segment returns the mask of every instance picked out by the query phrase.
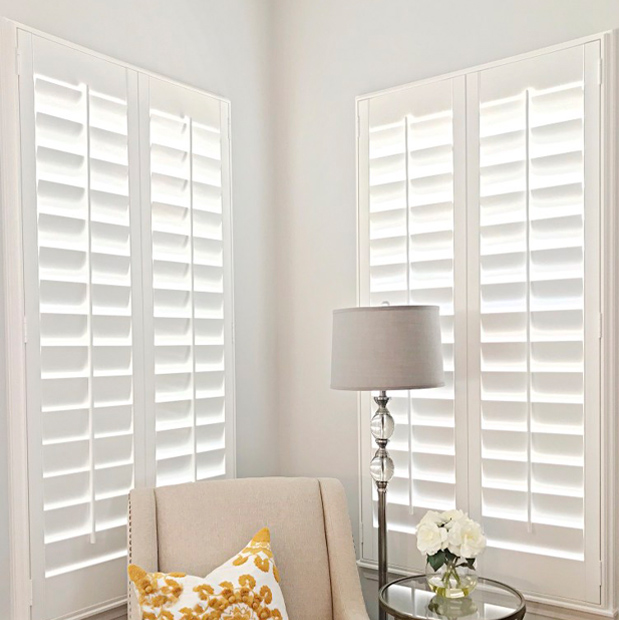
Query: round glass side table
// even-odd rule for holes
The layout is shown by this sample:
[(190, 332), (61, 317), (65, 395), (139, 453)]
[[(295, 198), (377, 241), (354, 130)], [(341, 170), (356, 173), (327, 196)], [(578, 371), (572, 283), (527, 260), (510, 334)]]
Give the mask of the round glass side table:
[(403, 577), (387, 584), (379, 591), (379, 602), (382, 609), (388, 614), (400, 620), (521, 620), (525, 617), (526, 607), (524, 598), (518, 591), (506, 585), (496, 581), (479, 577), (476, 589), (467, 597), (456, 599), (447, 599), (436, 596), (429, 587), (425, 575)]

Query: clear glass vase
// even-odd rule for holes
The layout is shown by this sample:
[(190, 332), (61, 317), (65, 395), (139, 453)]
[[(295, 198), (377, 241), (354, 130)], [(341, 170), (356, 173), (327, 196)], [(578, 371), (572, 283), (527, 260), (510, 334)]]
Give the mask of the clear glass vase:
[(467, 617), (476, 617), (478, 610), (477, 606), (471, 598), (467, 597), (452, 599), (441, 597), (437, 594), (428, 604), (428, 609), (438, 616), (447, 620), (456, 620)]
[(427, 581), (431, 590), (441, 597), (452, 599), (460, 598), (468, 596), (477, 586), (478, 579), (476, 571), (465, 559), (457, 557), (444, 563), (440, 568), (436, 570), (428, 563), (426, 565), (426, 575)]

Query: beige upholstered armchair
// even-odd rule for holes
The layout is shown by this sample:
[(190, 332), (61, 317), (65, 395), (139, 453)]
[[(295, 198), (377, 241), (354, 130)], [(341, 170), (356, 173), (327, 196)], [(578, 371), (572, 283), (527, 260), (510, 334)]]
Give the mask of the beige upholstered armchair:
[[(206, 575), (239, 551), (256, 532), (265, 526), (270, 527), (272, 546), (281, 577), (281, 584), (290, 620), (368, 620), (356, 567), (351, 528), (344, 490), (339, 481), (332, 479), (288, 478), (250, 478), (233, 480), (208, 481), (154, 489), (138, 489), (131, 492), (129, 506), (129, 561), (149, 571), (175, 572), (180, 571), (199, 576)], [(140, 620), (132, 587), (129, 593), (129, 620)]]

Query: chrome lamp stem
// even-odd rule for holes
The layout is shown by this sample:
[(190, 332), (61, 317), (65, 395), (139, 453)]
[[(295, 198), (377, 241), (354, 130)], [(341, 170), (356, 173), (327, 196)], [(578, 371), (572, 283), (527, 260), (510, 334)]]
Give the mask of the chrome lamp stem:
[[(387, 486), (394, 473), (394, 463), (387, 451), (386, 447), (394, 431), (394, 420), (386, 406), (390, 399), (386, 394), (386, 390), (381, 390), (379, 396), (374, 398), (378, 408), (371, 420), (371, 433), (374, 438), (378, 448), (371, 462), (370, 467), (371, 476), (375, 482), (378, 494), (378, 569), (379, 590), (387, 583), (387, 533), (386, 510), (386, 498)], [(386, 620), (386, 614), (379, 605), (379, 620)]]

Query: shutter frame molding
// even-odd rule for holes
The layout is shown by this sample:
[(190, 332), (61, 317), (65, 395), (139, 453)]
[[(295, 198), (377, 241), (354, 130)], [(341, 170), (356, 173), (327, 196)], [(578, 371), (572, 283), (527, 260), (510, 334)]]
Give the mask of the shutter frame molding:
[[(591, 132), (589, 139), (590, 165), (585, 191), (596, 192), (585, 199), (587, 205), (596, 204), (602, 221), (613, 223), (616, 219), (613, 210), (613, 192), (606, 188), (618, 174), (610, 165), (608, 152), (614, 143), (606, 135), (616, 119), (606, 111), (613, 108), (612, 50), (615, 44), (615, 33), (605, 33), (482, 66), (363, 96), (357, 98), (358, 144), (357, 152), (358, 172), (358, 296), (360, 305), (372, 304), (370, 284), (369, 206), (371, 198), (368, 189), (371, 177), (369, 150), (369, 129), (372, 125), (371, 107), (376, 100), (393, 98), (396, 117), (407, 96), (439, 82), (467, 80), (466, 96), (468, 113), (467, 126), (467, 183), (455, 181), (455, 202), (466, 184), (468, 211), (466, 223), (458, 221), (459, 213), (455, 214), (455, 223), (468, 237), (467, 259), (457, 265), (467, 277), (468, 294), (461, 311), (470, 308), (467, 319), (462, 318), (460, 330), (466, 332), (469, 343), (468, 360), (464, 363), (470, 370), (479, 365), (480, 349), (471, 338), (478, 330), (479, 259), (476, 244), (478, 230), (477, 217), (479, 151), (476, 138), (480, 79), (487, 73), (513, 63), (515, 73), (506, 84), (519, 80), (520, 66), (514, 63), (536, 63), (536, 59), (549, 54), (578, 54), (580, 49), (585, 65), (586, 99), (589, 109), (587, 122), (597, 125), (599, 110), (603, 129)], [(605, 479), (602, 485), (596, 481), (604, 463), (612, 464), (615, 444), (601, 429), (615, 429), (614, 413), (617, 409), (617, 399), (602, 399), (605, 388), (613, 393), (614, 375), (608, 368), (617, 368), (617, 348), (610, 347), (611, 342), (617, 342), (617, 324), (609, 318), (599, 347), (598, 328), (594, 324), (617, 311), (617, 284), (606, 277), (606, 289), (602, 289), (602, 275), (597, 271), (616, 250), (610, 241), (603, 242), (604, 235), (610, 236), (609, 225), (599, 226), (597, 215), (588, 207), (586, 241), (593, 256), (598, 254), (596, 243), (601, 244), (602, 254), (586, 267), (589, 292), (585, 292), (590, 319), (587, 340), (590, 344), (589, 360), (598, 359), (602, 365), (601, 377), (589, 361), (590, 408), (595, 411), (596, 395), (592, 391), (594, 385), (600, 384), (602, 415), (590, 416), (586, 438), (588, 447), (584, 447), (589, 479), (585, 482), (588, 501), (583, 500), (588, 530), (595, 536), (588, 535), (585, 550), (588, 566), (582, 573), (583, 586), (577, 595), (568, 596), (562, 588), (534, 591), (521, 582), (516, 584), (524, 589), (528, 599), (539, 602), (543, 607), (547, 604), (587, 612), (613, 609), (613, 559), (617, 554), (617, 534), (613, 528), (613, 520), (606, 516), (611, 509), (614, 480)], [(480, 385), (474, 374), (466, 380), (469, 404), (469, 434), (456, 432), (457, 471), (470, 462), (468, 478), (457, 483), (456, 495), (458, 507), (468, 511), (473, 518), (480, 519), (476, 506), (482, 505), (481, 487), (477, 481), (477, 459), (480, 422), (477, 418), (478, 402), (476, 384)], [(372, 411), (370, 399), (362, 393), (359, 398), (360, 450), (360, 501), (362, 550), (360, 565), (367, 567), (374, 565), (377, 555), (376, 538), (371, 507), (373, 502), (372, 484), (366, 468), (372, 454), (368, 423)], [(415, 541), (395, 540), (393, 533), (388, 554), (395, 572), (422, 568), (423, 561), (415, 546)], [(496, 564), (488, 550), (482, 557), (481, 569), (490, 573)], [(605, 311), (591, 308), (592, 301), (598, 299), (598, 290), (603, 290), (604, 299), (600, 302)], [(591, 81), (598, 79), (599, 66), (603, 66), (603, 87), (598, 89)], [(467, 416), (457, 408), (456, 426), (467, 424)], [(539, 357), (547, 354), (548, 345), (539, 345), (535, 353)], [(456, 387), (466, 379), (462, 375), (456, 378)], [(458, 251), (459, 236), (456, 232), (455, 251)], [(457, 119), (460, 112), (455, 108), (452, 118)], [(536, 373), (548, 369), (534, 366)], [(461, 164), (455, 163), (455, 177)], [(401, 563), (401, 557), (407, 557), (407, 563)], [(545, 373), (543, 379), (554, 378)], [(564, 355), (571, 354), (566, 346)], [(454, 303), (459, 304), (458, 292)], [(536, 581), (544, 581), (542, 574)], [(595, 541), (600, 536), (601, 544)], [(456, 141), (453, 148), (458, 151)], [(617, 241), (617, 230), (613, 236)]]

